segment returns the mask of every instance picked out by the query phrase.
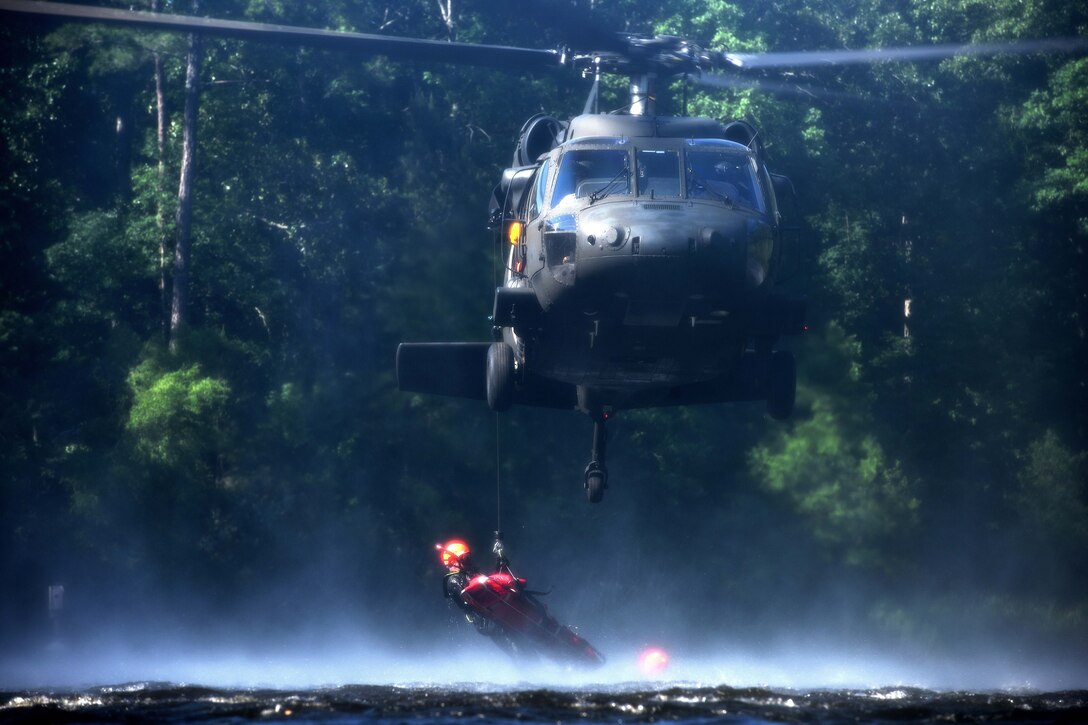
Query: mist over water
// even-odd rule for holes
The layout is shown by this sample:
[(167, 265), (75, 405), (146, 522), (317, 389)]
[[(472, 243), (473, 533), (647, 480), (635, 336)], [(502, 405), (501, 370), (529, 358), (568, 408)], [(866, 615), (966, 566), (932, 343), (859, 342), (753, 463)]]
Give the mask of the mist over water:
[(468, 629), (426, 646), (410, 646), (355, 628), (322, 639), (230, 640), (215, 644), (159, 640), (132, 647), (113, 637), (99, 646), (63, 647), (5, 663), (0, 671), (0, 720), (18, 721), (90, 719), (96, 721), (227, 719), (236, 722), (290, 716), (302, 721), (451, 722), (473, 716), (489, 721), (550, 722), (604, 720), (611, 722), (704, 721), (761, 722), (926, 722), (1077, 721), (1088, 713), (1084, 666), (1029, 660), (998, 652), (959, 658), (931, 654), (912, 657), (855, 646), (837, 649), (830, 642), (782, 642), (757, 650), (732, 646), (727, 641), (671, 650), (670, 669), (654, 677), (636, 667), (637, 648), (617, 632), (598, 640), (611, 658), (603, 668), (576, 672), (552, 664), (516, 665)]
[[(388, 617), (346, 621), (333, 615), (311, 620), (303, 611), (292, 628), (278, 629), (257, 622), (221, 621), (186, 632), (176, 626), (135, 625), (127, 630), (109, 626), (95, 632), (49, 638), (0, 656), (0, 688), (11, 690), (46, 688), (81, 688), (137, 682), (156, 682), (224, 688), (319, 688), (365, 685), (572, 689), (626, 687), (750, 687), (801, 690), (909, 687), (940, 691), (1049, 691), (1088, 689), (1088, 663), (1076, 648), (1034, 650), (995, 634), (986, 641), (964, 642), (952, 633), (939, 645), (898, 641), (885, 636), (782, 624), (776, 632), (745, 636), (742, 630), (692, 628), (651, 596), (648, 603), (634, 593), (623, 610), (586, 612), (589, 595), (556, 590), (544, 598), (553, 613), (604, 652), (608, 663), (598, 670), (574, 670), (549, 662), (514, 662), (478, 634), (439, 598), (436, 585), (433, 606), (422, 605), (414, 611), (390, 611)], [(666, 671), (646, 674), (638, 668), (638, 654), (649, 645), (665, 648), (671, 658)]]
[(939, 691), (1010, 692), (1075, 690), (1088, 688), (1085, 667), (1071, 660), (1035, 661), (1006, 652), (978, 653), (972, 656), (900, 655), (869, 650), (837, 650), (809, 644), (756, 651), (723, 646), (716, 655), (669, 649), (670, 663), (666, 672), (648, 676), (637, 667), (638, 647), (607, 648), (608, 664), (596, 671), (571, 670), (549, 663), (515, 664), (485, 642), (467, 643), (460, 651), (413, 649), (362, 638), (343, 638), (339, 645), (298, 645), (263, 643), (200, 646), (167, 643), (137, 648), (123, 643), (50, 652), (5, 661), (1, 673), (4, 690), (73, 689), (137, 682), (157, 682), (225, 688), (303, 689), (357, 685), (392, 685), (491, 686), (501, 689), (549, 688), (560, 689), (580, 688), (698, 686), (758, 687), (807, 691), (823, 689), (871, 689), (905, 686)]
[[(116, 579), (71, 578), (63, 617), (8, 633), (0, 660), (0, 688), (82, 688), (131, 682), (167, 682), (231, 688), (306, 688), (354, 685), (403, 685), (588, 688), (628, 685), (762, 687), (794, 689), (916, 687), (942, 691), (1057, 690), (1088, 688), (1088, 663), (1082, 641), (1059, 634), (1084, 628), (1010, 627), (961, 572), (992, 579), (1001, 563), (985, 551), (965, 566), (963, 549), (941, 569), (891, 571), (882, 577), (828, 564), (787, 513), (738, 490), (719, 491), (709, 505), (674, 497), (648, 484), (631, 449), (616, 453), (610, 490), (601, 506), (586, 505), (577, 484), (580, 462), (572, 456), (544, 477), (546, 485), (524, 488), (518, 479), (503, 482), (501, 523), (513, 569), (538, 591), (554, 616), (594, 644), (609, 660), (601, 670), (573, 673), (552, 664), (515, 664), (462, 620), (443, 598), (434, 543), (456, 536), (470, 541), (481, 568), (488, 569), (495, 518), (495, 481), (481, 478), (461, 481), (446, 515), (430, 528), (367, 548), (365, 532), (329, 530), (293, 558), (304, 564), (224, 602), (191, 587), (176, 587), (168, 571), (152, 571), (140, 588), (125, 589)], [(637, 668), (637, 655), (648, 646), (663, 647), (671, 657), (667, 671), (651, 678)], [(536, 515), (545, 500), (561, 518), (545, 521)], [(571, 451), (586, 431), (571, 426)], [(514, 439), (513, 450), (529, 443)]]
[[(1004, 631), (987, 625), (983, 602), (959, 592), (949, 594), (942, 622), (932, 617), (925, 628), (894, 627), (872, 614), (894, 595), (850, 574), (815, 579), (806, 573), (810, 554), (769, 518), (722, 527), (721, 510), (690, 516), (691, 548), (646, 529), (646, 500), (616, 483), (604, 505), (592, 508), (573, 495), (562, 525), (533, 519), (531, 499), (508, 498), (504, 515), (505, 539), (515, 572), (526, 577), (558, 620), (571, 626), (604, 653), (608, 661), (600, 670), (573, 671), (549, 662), (515, 663), (480, 635), (442, 598), (433, 542), (455, 535), (469, 539), (486, 570), (493, 513), (489, 482), (477, 482), (478, 514), (468, 523), (437, 522), (434, 531), (412, 534), (404, 559), (356, 549), (334, 538), (306, 553), (312, 567), (274, 580), (230, 606), (217, 606), (199, 591), (150, 591), (119, 606), (115, 597), (74, 596), (64, 618), (25, 636), (0, 656), (0, 719), (206, 719), (258, 720), (293, 712), (298, 719), (449, 722), (472, 714), (490, 721), (554, 722), (581, 719), (638, 722), (653, 720), (771, 722), (784, 721), (1016, 720), (1026, 712), (1075, 720), (1085, 709), (1088, 667), (1077, 642), (1057, 642), (1030, 631)], [(664, 672), (649, 676), (637, 666), (639, 652), (650, 645), (666, 649), (671, 662)], [(928, 593), (895, 598), (910, 622), (923, 619)], [(721, 549), (706, 545), (721, 526)], [(342, 573), (362, 568), (361, 580), (346, 580)], [(539, 496), (562, 496), (569, 492), (544, 490)]]
[[(509, 465), (500, 480), (501, 520), (497, 520), (494, 469), (481, 464), (482, 474), (450, 474), (439, 464), (411, 459), (412, 441), (402, 441), (411, 469), (430, 480), (443, 480), (444, 503), (426, 526), (389, 537), (350, 527), (332, 515), (307, 537), (292, 536), (293, 550), (256, 550), (250, 563), (271, 575), (238, 574), (245, 587), (200, 588), (192, 571), (180, 576), (166, 566), (129, 573), (79, 567), (79, 556), (55, 556), (48, 579), (15, 581), (8, 593), (19, 593), (38, 613), (23, 628), (1, 627), (0, 688), (19, 693), (156, 683), (182, 702), (191, 697), (177, 687), (314, 692), (323, 688), (392, 687), (459, 693), (537, 691), (601, 693), (677, 690), (679, 699), (730, 698), (735, 689), (758, 688), (767, 702), (789, 700), (791, 692), (878, 692), (882, 697), (908, 687), (940, 692), (1046, 692), (1088, 689), (1083, 626), (1056, 620), (1060, 613), (1011, 616), (989, 594), (1004, 577), (1025, 567), (977, 544), (979, 528), (965, 514), (938, 531), (919, 532), (901, 567), (884, 571), (844, 565), (825, 556), (804, 524), (781, 502), (724, 475), (697, 495), (698, 485), (668, 490), (645, 464), (653, 449), (638, 449), (626, 435), (636, 425), (617, 423), (609, 490), (601, 505), (587, 505), (579, 485), (588, 423), (578, 416), (546, 413), (520, 416), (500, 432)], [(455, 536), (467, 540), (486, 571), (495, 524), (501, 524), (513, 570), (537, 590), (553, 615), (591, 642), (609, 661), (600, 670), (573, 673), (551, 663), (515, 664), (464, 622), (442, 597), (435, 543)], [(494, 454), (494, 417), (467, 405), (460, 416), (470, 457), (488, 462)], [(671, 664), (660, 676), (647, 676), (637, 667), (637, 655), (649, 645), (666, 649)], [(45, 584), (66, 585), (65, 612), (53, 622), (45, 616)], [(413, 505), (413, 491), (392, 487), (376, 518)], [(544, 460), (534, 449), (537, 428), (557, 432), (559, 456)], [(698, 438), (699, 430), (667, 418), (647, 431), (651, 440), (674, 429)], [(625, 708), (649, 707), (648, 701), (620, 699)], [(549, 711), (529, 719), (563, 719)], [(715, 455), (745, 455), (726, 447)], [(711, 696), (700, 688), (727, 689)]]

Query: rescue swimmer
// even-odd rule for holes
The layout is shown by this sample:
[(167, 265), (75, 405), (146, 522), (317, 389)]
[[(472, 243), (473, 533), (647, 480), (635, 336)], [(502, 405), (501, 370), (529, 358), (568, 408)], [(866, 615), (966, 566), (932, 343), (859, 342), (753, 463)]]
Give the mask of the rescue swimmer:
[(453, 539), (444, 544), (436, 544), (442, 564), (447, 570), (443, 583), (443, 592), (464, 614), (467, 621), (516, 661), (531, 659), (539, 655), (564, 665), (583, 667), (597, 667), (605, 662), (603, 655), (588, 642), (552, 617), (537, 597), (538, 593), (526, 589), (526, 580), (514, 574), (504, 553), (501, 532), (497, 532), (493, 552), (496, 556), (495, 571), (490, 574), (481, 573), (474, 564), (469, 546), (461, 539)]

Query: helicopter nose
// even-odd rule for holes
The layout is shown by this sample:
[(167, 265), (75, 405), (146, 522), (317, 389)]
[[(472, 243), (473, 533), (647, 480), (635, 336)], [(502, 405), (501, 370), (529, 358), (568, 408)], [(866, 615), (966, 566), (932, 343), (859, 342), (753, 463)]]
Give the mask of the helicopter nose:
[(689, 299), (733, 296), (745, 286), (748, 232), (746, 220), (739, 215), (722, 209), (705, 210), (685, 204), (643, 204), (634, 207), (589, 209), (580, 218), (576, 254), (577, 295), (588, 307), (599, 307), (617, 299), (627, 302), (629, 322), (632, 312), (642, 308), (655, 310), (653, 318), (661, 320), (660, 324), (676, 324)]

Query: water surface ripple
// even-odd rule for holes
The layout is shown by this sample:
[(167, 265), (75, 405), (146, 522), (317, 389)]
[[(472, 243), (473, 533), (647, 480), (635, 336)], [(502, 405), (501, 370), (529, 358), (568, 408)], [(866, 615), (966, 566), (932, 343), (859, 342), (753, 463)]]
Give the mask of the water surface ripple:
[(939, 722), (974, 723), (1014, 722), (1019, 723), (1088, 722), (1088, 691), (1040, 692), (943, 692), (912, 688), (886, 688), (867, 690), (799, 690), (672, 684), (655, 689), (643, 684), (562, 689), (502, 688), (480, 684), (377, 686), (360, 685), (299, 690), (225, 689), (167, 683), (135, 683), (126, 685), (75, 690), (0, 691), (0, 722), (214, 722), (235, 723), (280, 719), (308, 722), (423, 723), (451, 723), (471, 719), (483, 722), (553, 723), (580, 722), (637, 723), (648, 722), (708, 723), (916, 723)]

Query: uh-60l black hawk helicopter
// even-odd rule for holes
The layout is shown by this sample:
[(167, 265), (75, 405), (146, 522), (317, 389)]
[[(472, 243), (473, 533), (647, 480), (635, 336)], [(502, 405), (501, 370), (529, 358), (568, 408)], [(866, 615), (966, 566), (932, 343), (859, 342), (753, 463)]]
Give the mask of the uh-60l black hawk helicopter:
[(575, 55), (568, 62), (588, 74), (631, 73), (631, 101), (622, 113), (591, 113), (595, 91), (584, 113), (566, 122), (541, 114), (528, 120), (519, 135), (513, 161), (493, 194), (489, 219), (506, 248), (504, 284), (496, 290), (492, 317), (494, 340), (489, 343), (405, 343), (398, 348), (397, 373), (401, 390), (483, 399), (500, 413), (515, 404), (580, 410), (594, 419), (592, 454), (583, 478), (589, 501), (600, 501), (608, 478), (605, 462), (605, 421), (622, 409), (765, 399), (771, 417), (788, 418), (794, 405), (795, 365), (791, 352), (773, 349), (780, 336), (803, 332), (805, 303), (775, 291), (775, 275), (781, 259), (782, 221), (778, 198), (792, 194), (788, 179), (769, 173), (755, 129), (744, 121), (721, 122), (707, 118), (657, 116), (653, 84), (674, 75), (695, 73), (716, 61), (715, 56), (678, 37), (627, 37), (624, 52)]
[[(608, 479), (605, 463), (605, 422), (617, 411), (636, 408), (763, 400), (773, 418), (788, 418), (795, 402), (795, 363), (790, 352), (774, 348), (781, 337), (804, 331), (805, 302), (776, 290), (784, 225), (794, 197), (789, 180), (768, 170), (757, 131), (747, 122), (656, 115), (656, 87), (677, 77), (710, 86), (750, 85), (739, 73), (748, 70), (943, 58), (962, 54), (1079, 52), (1088, 45), (1083, 38), (910, 48), (745, 54), (705, 49), (683, 38), (607, 33), (587, 26), (586, 17), (551, 2), (528, 3), (524, 10), (566, 18), (570, 47), (546, 50), (437, 41), (19, 0), (0, 0), (1, 11), (303, 45), (405, 60), (472, 64), (527, 71), (570, 68), (594, 81), (584, 112), (566, 122), (541, 114), (526, 121), (517, 139), (512, 166), (504, 171), (492, 197), (488, 223), (504, 245), (505, 277), (494, 296), (491, 342), (404, 343), (397, 351), (397, 376), (401, 390), (485, 400), (495, 412), (519, 405), (581, 410), (594, 420), (592, 454), (583, 479), (589, 501), (600, 501)], [(620, 112), (596, 113), (598, 82), (603, 73), (630, 77), (630, 101)]]

